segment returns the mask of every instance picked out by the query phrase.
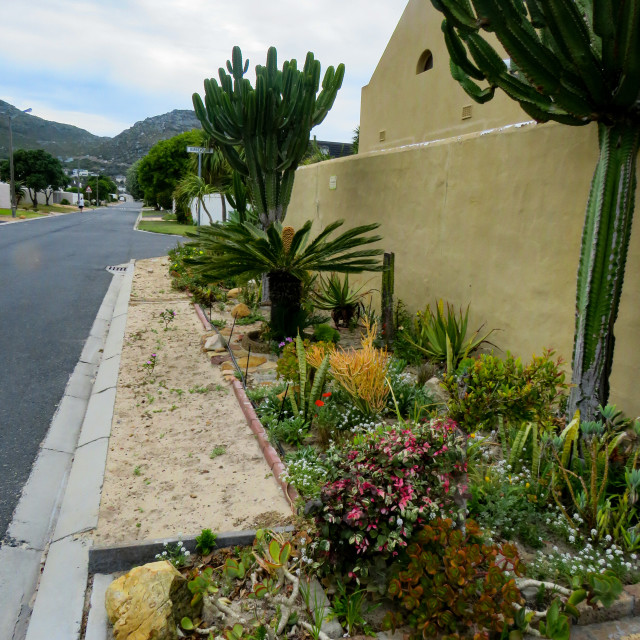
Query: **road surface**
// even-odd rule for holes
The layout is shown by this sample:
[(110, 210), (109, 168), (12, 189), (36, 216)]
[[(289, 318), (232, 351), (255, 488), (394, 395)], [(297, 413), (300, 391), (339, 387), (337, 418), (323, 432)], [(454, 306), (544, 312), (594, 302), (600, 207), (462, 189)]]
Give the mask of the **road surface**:
[(78, 360), (112, 276), (104, 267), (125, 263), (134, 258), (139, 259), (160, 256), (176, 245), (178, 237), (134, 231), (133, 226), (140, 209), (140, 204), (124, 203), (113, 207), (20, 223), (0, 225), (0, 539), (4, 537), (14, 509), (68, 380)]

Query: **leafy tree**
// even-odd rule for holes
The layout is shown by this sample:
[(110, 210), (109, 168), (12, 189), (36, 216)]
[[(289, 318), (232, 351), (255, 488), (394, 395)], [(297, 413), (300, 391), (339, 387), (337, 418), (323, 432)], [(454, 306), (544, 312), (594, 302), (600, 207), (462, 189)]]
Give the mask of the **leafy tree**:
[(117, 189), (118, 189), (117, 185), (114, 180), (107, 176), (93, 176), (88, 179), (86, 186), (84, 187), (85, 195), (87, 187), (91, 187), (91, 197), (90, 199), (99, 197), (101, 200), (112, 201), (110, 194), (118, 193)]
[(126, 175), (125, 184), (127, 192), (136, 200), (140, 200), (144, 197), (144, 193), (138, 181), (138, 172), (141, 160), (138, 160), (127, 170)]
[(353, 131), (352, 144), (352, 153), (356, 156), (359, 152), (359, 145), (360, 129), (360, 125), (357, 125)]
[(266, 231), (248, 222), (242, 223), (231, 221), (225, 224), (202, 228), (199, 237), (192, 245), (201, 252), (190, 260), (196, 270), (212, 282), (235, 276), (252, 278), (267, 274), (271, 295), (271, 330), (273, 337), (279, 338), (296, 335), (302, 324), (303, 314), (301, 307), (302, 284), (310, 271), (325, 271), (348, 273), (358, 273), (364, 271), (380, 271), (384, 268), (377, 257), (383, 253), (382, 249), (360, 248), (380, 240), (381, 236), (370, 236), (364, 235), (378, 228), (378, 224), (363, 225), (348, 230), (333, 238), (328, 237), (344, 223), (342, 219), (330, 224), (312, 240), (308, 242), (312, 224), (309, 220), (296, 232), (292, 227), (283, 227), (278, 223), (273, 223)]
[(152, 204), (159, 210), (160, 208), (171, 209), (173, 193), (180, 179), (187, 173), (189, 164), (189, 155), (186, 150), (187, 146), (199, 145), (200, 137), (200, 132), (196, 129), (159, 142), (151, 148), (148, 154), (140, 160), (137, 175), (139, 185), (144, 194), (144, 198), (147, 203)]
[[(584, 420), (595, 420), (598, 405), (607, 403), (614, 346), (613, 330), (618, 312), (635, 203), (636, 165), (640, 142), (640, 0), (472, 0), (431, 0), (434, 7), (446, 15), (442, 27), (450, 57), (452, 74), (471, 98), (481, 103), (491, 100), (497, 87), (502, 90), (538, 122), (555, 121), (575, 127), (597, 122), (600, 151), (587, 203), (578, 274), (573, 363), (573, 385), (567, 409), (570, 417), (578, 407)], [(493, 32), (510, 57), (509, 64), (485, 39), (480, 31)], [(475, 81), (487, 81), (483, 88)]]
[[(248, 179), (252, 200), (264, 229), (274, 222), (283, 220), (290, 200), (296, 168), (307, 151), (311, 129), (322, 122), (332, 106), (344, 76), (344, 64), (327, 68), (322, 84), (322, 90), (318, 93), (320, 78), (320, 64), (309, 51), (302, 70), (298, 70), (296, 60), (285, 61), (282, 70), (277, 69), (277, 51), (273, 46), (268, 50), (266, 66), (256, 65), (256, 88), (245, 77), (250, 61), (243, 61), (240, 47), (233, 47), (232, 61), (227, 61), (228, 74), (223, 68), (219, 69), (220, 84), (213, 78), (204, 80), (205, 96), (204, 102), (199, 94), (193, 94), (194, 108), (205, 132), (218, 143), (230, 166)], [(242, 157), (239, 147), (245, 152)]]
[[(28, 150), (20, 149), (15, 151), (13, 156), (14, 164), (14, 172), (16, 187), (19, 180), (28, 190), (34, 209), (38, 207), (37, 193), (44, 190), (47, 204), (52, 191), (67, 186), (68, 179), (64, 172), (60, 161), (44, 150)], [(4, 160), (0, 166), (0, 175), (3, 180), (8, 180), (10, 176), (9, 160)]]

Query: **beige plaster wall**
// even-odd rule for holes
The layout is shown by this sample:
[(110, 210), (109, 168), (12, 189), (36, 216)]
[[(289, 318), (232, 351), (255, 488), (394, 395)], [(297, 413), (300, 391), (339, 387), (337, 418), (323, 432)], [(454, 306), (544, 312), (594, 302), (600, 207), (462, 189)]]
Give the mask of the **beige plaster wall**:
[[(440, 297), (457, 305), (471, 304), (470, 328), (486, 322), (488, 328), (499, 328), (493, 339), (497, 345), (526, 359), (550, 346), (571, 362), (576, 276), (583, 219), (590, 180), (597, 155), (596, 127), (574, 128), (551, 124), (508, 129), (499, 133), (472, 135), (396, 150), (366, 154), (298, 168), (287, 223), (298, 226), (308, 218), (323, 226), (337, 218), (345, 218), (348, 226), (380, 221), (384, 249), (396, 253), (396, 295), (413, 311)], [(640, 223), (633, 230), (619, 319), (616, 325), (617, 342), (612, 380), (612, 401), (630, 415), (640, 415)], [(330, 176), (336, 176), (336, 190), (329, 189)], [(377, 274), (371, 283), (380, 286)]]
[[(443, 15), (434, 9), (429, 0), (410, 0), (368, 85), (361, 90), (360, 152), (365, 153), (373, 150), (389, 148), (499, 127), (508, 124), (532, 120), (516, 103), (499, 93), (488, 103), (481, 105), (474, 103), (451, 76), (448, 53), (441, 30)], [(417, 63), (422, 53), (428, 49), (433, 54), (433, 69), (416, 75)], [(472, 117), (462, 120), (462, 109), (466, 106), (471, 109)], [(380, 142), (380, 132), (384, 132), (384, 140)]]

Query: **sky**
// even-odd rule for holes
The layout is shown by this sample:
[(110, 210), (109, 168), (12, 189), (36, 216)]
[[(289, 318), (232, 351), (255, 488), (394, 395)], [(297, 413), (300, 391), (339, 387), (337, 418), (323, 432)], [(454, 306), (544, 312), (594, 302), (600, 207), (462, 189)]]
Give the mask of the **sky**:
[(203, 93), (203, 78), (218, 76), (218, 67), (225, 66), (234, 45), (240, 46), (245, 57), (250, 59), (249, 79), (254, 83), (253, 65), (265, 63), (268, 46), (277, 46), (279, 67), (285, 59), (297, 58), (300, 67), (308, 51), (312, 51), (324, 69), (342, 62), (346, 67), (345, 80), (328, 117), (311, 132), (320, 140), (349, 141), (359, 120), (361, 86), (367, 85), (408, 0), (215, 0), (30, 0), (26, 3), (16, 1), (4, 3), (0, 28), (0, 98), (21, 109), (32, 108), (33, 114), (45, 119), (75, 125), (101, 136), (114, 136), (140, 120), (176, 109), (192, 109), (192, 93)]

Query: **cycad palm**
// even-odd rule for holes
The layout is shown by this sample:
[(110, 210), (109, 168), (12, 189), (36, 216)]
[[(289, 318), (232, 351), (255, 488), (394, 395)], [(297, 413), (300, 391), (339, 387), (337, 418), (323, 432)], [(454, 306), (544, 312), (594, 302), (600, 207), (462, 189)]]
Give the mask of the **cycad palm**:
[[(640, 0), (456, 0), (432, 0), (432, 5), (447, 16), (442, 27), (451, 59), (451, 74), (472, 98), (481, 103), (491, 100), (497, 87), (520, 104), (526, 112), (539, 122), (553, 121), (576, 126), (598, 122), (600, 155), (593, 178), (586, 211), (578, 276), (573, 363), (573, 387), (568, 407), (569, 416), (579, 407), (585, 420), (594, 420), (598, 405), (607, 403), (614, 344), (613, 328), (618, 311), (633, 215), (637, 157), (640, 145)], [(480, 34), (481, 30), (493, 32), (510, 56), (509, 65)], [(487, 81), (489, 86), (481, 87), (473, 80)]]
[(274, 223), (265, 231), (251, 224), (229, 223), (202, 229), (200, 237), (192, 244), (204, 254), (190, 260), (196, 271), (213, 282), (229, 277), (259, 278), (266, 273), (269, 281), (271, 300), (271, 328), (273, 336), (280, 337), (295, 335), (300, 327), (302, 282), (310, 271), (327, 271), (347, 273), (357, 273), (365, 271), (381, 271), (383, 267), (378, 257), (383, 253), (383, 249), (361, 248), (381, 240), (379, 235), (365, 235), (379, 227), (378, 223), (351, 228), (331, 240), (330, 235), (345, 223), (342, 219), (329, 224), (309, 243), (312, 224), (309, 220), (295, 234), (290, 226), (284, 228), (278, 223)]

